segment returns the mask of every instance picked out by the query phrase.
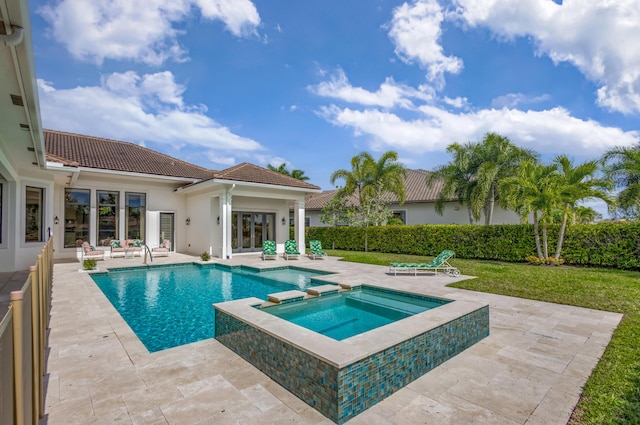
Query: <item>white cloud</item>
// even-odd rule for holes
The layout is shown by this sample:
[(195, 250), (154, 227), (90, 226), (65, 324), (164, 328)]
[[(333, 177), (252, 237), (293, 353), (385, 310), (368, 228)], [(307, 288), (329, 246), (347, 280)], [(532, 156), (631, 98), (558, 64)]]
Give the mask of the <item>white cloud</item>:
[(396, 83), (390, 76), (381, 84), (379, 89), (375, 92), (369, 91), (360, 87), (355, 87), (350, 84), (347, 77), (342, 69), (338, 69), (331, 77), (329, 81), (326, 81), (314, 86), (308, 86), (308, 90), (317, 95), (341, 100), (352, 103), (369, 106), (378, 106), (386, 108), (400, 107), (407, 108), (413, 108), (413, 104), (410, 98), (419, 99), (425, 101), (431, 100), (434, 96), (432, 88), (428, 86), (421, 86), (419, 90), (413, 88), (408, 86)]
[(494, 98), (491, 102), (491, 107), (499, 109), (505, 107), (509, 108), (513, 108), (519, 105), (529, 105), (538, 103), (550, 100), (552, 98), (547, 94), (536, 96), (528, 96), (521, 93), (510, 93)]
[(152, 65), (159, 65), (169, 59), (180, 61), (186, 60), (186, 50), (180, 46), (177, 39), (181, 32), (173, 26), (187, 19), (196, 5), (203, 17), (210, 20), (221, 20), (232, 34), (241, 37), (256, 34), (256, 28), (261, 22), (256, 8), (250, 0), (147, 0), (143, 3), (127, 0), (60, 0), (56, 4), (43, 6), (38, 12), (50, 23), (53, 37), (65, 46), (75, 58), (101, 64), (105, 59), (132, 60)]
[(418, 119), (407, 120), (395, 114), (375, 109), (356, 110), (332, 105), (320, 109), (320, 115), (334, 125), (353, 129), (355, 136), (369, 136), (372, 145), (380, 151), (383, 147), (408, 151), (415, 155), (443, 151), (450, 143), (480, 140), (486, 132), (496, 132), (508, 137), (520, 146), (532, 149), (542, 154), (564, 153), (572, 155), (594, 157), (615, 146), (635, 144), (640, 136), (640, 131), (631, 131), (625, 132), (618, 128), (603, 126), (593, 120), (582, 120), (571, 116), (567, 110), (560, 107), (542, 111), (523, 111), (515, 109), (487, 109), (466, 113), (453, 113), (436, 106), (425, 105), (418, 108), (422, 114)]
[(577, 67), (585, 76), (599, 85), (597, 101), (603, 107), (628, 114), (640, 112), (640, 50), (634, 40), (640, 40), (640, 2), (636, 0), (603, 1), (599, 0), (564, 0), (561, 5), (547, 0), (488, 0), (480, 2), (476, 0), (453, 0), (458, 7), (457, 16), (466, 24), (472, 26), (486, 26), (502, 38), (531, 37), (540, 55), (548, 55), (555, 63), (568, 62)]
[(223, 165), (227, 167), (232, 166), (236, 163), (236, 159), (234, 157), (230, 156), (222, 156), (216, 151), (211, 151), (206, 154), (207, 159), (213, 163)]
[(57, 89), (51, 84), (42, 80), (38, 80), (40, 103), (44, 127), (142, 143), (146, 141), (166, 144), (173, 147), (194, 146), (220, 151), (247, 152), (264, 149), (258, 142), (235, 134), (206, 115), (206, 107), (199, 105), (184, 105), (182, 95), (184, 88), (174, 82), (173, 75), (169, 72), (141, 75), (131, 71), (123, 73), (115, 73), (103, 77), (100, 86), (77, 87), (69, 89)]
[(405, 3), (394, 10), (392, 20), (389, 26), (389, 35), (395, 45), (395, 52), (401, 60), (410, 64), (415, 61), (422, 67), (428, 69), (427, 79), (441, 88), (444, 84), (444, 73), (458, 74), (464, 66), (462, 60), (453, 56), (445, 56), (439, 41), (441, 34), (441, 24), (445, 18), (437, 0), (418, 0), (411, 4)]

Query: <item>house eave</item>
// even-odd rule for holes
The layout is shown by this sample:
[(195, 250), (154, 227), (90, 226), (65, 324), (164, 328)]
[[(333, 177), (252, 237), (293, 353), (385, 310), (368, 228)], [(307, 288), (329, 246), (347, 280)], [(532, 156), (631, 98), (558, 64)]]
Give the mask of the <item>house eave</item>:
[(181, 187), (175, 190), (178, 192), (187, 194), (191, 192), (198, 191), (217, 184), (226, 185), (235, 185), (253, 188), (266, 189), (276, 189), (292, 191), (304, 193), (318, 193), (322, 192), (322, 189), (301, 188), (299, 187), (271, 184), (224, 179), (211, 179), (200, 182), (194, 182), (194, 184), (187, 187)]

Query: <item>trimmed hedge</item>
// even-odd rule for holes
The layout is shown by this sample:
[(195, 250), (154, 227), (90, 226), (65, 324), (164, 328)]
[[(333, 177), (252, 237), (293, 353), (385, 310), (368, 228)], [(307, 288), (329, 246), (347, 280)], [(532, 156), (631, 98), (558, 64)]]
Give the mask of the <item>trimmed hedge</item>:
[[(512, 262), (523, 262), (527, 256), (536, 254), (533, 226), (528, 224), (518, 225), (424, 225), (368, 227), (368, 251), (434, 256), (444, 249), (453, 249), (457, 258), (498, 260)], [(636, 222), (606, 223), (567, 226), (561, 257), (568, 264), (636, 270), (640, 269), (640, 223)], [(365, 227), (312, 227), (307, 229), (307, 240), (320, 239), (325, 249), (365, 251)], [(553, 225), (548, 228), (549, 246), (549, 254), (553, 256), (555, 252), (559, 225)]]

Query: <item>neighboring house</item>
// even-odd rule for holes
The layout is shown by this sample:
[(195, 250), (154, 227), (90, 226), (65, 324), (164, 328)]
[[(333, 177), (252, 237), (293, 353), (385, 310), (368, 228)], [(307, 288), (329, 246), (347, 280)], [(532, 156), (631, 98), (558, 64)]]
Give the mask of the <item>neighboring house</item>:
[(205, 252), (226, 259), (234, 254), (261, 251), (262, 242), (267, 239), (275, 240), (281, 251), (289, 233), (288, 221), (290, 206), (294, 207), (294, 234), (299, 246), (305, 246), (304, 234), (305, 196), (322, 191), (319, 187), (249, 163), (243, 163), (221, 171), (208, 170), (131, 143), (43, 129), (41, 125), (27, 0), (6, 0), (7, 7), (0, 10), (0, 272), (22, 270), (32, 265), (45, 242), (52, 234), (56, 258), (76, 258), (78, 240), (85, 241), (109, 252), (111, 239), (143, 239), (150, 247), (157, 246), (166, 238), (172, 242), (172, 250), (194, 254)]
[[(435, 211), (435, 202), (442, 187), (442, 182), (440, 181), (431, 186), (426, 186), (426, 178), (430, 171), (419, 170), (408, 170), (405, 182), (406, 198), (404, 203), (400, 206), (395, 195), (389, 194), (388, 198), (390, 210), (406, 224), (412, 225), (419, 224), (470, 224), (467, 207), (456, 201), (446, 202), (442, 216)], [(337, 189), (316, 194), (308, 195), (306, 202), (306, 225), (311, 226), (330, 226), (320, 221), (320, 215), (323, 208), (336, 194)], [(515, 224), (520, 223), (520, 218), (515, 212), (505, 210), (496, 205), (493, 217), (492, 224)], [(484, 224), (484, 216), (476, 223), (477, 224)], [(351, 197), (350, 202), (357, 202), (356, 197)]]

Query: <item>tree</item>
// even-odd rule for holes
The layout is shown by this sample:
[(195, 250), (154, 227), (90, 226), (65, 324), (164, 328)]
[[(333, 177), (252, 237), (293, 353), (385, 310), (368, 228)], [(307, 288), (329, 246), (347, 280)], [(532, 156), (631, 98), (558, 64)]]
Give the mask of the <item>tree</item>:
[[(515, 176), (505, 178), (499, 183), (498, 190), (504, 203), (515, 210), (520, 216), (523, 222), (528, 222), (529, 215), (533, 216), (534, 235), (538, 258), (549, 258), (548, 250), (547, 227), (553, 220), (553, 216), (561, 202), (561, 193), (560, 180), (557, 174), (558, 164), (545, 165), (529, 160), (523, 162), (518, 172)], [(540, 238), (540, 224), (542, 224), (542, 244)]]
[(487, 133), (481, 142), (470, 142), (463, 145), (455, 143), (448, 146), (447, 151), (453, 155), (453, 160), (447, 164), (437, 168), (432, 174), (427, 177), (426, 184), (430, 185), (439, 179), (443, 179), (443, 187), (436, 201), (436, 211), (443, 215), (445, 202), (457, 198), (460, 203), (466, 205), (468, 210), (470, 223), (480, 220), (483, 211), (485, 216), (485, 224), (491, 225), (495, 203), (499, 201), (498, 184), (502, 179), (514, 176), (520, 164), (526, 160), (535, 160), (537, 156), (532, 151), (515, 146), (509, 139), (494, 133)]
[(597, 178), (596, 174), (599, 170), (599, 166), (597, 161), (589, 161), (574, 167), (572, 162), (566, 155), (560, 155), (555, 158), (554, 162), (557, 166), (560, 189), (560, 208), (562, 212), (562, 218), (558, 238), (555, 256), (556, 260), (559, 260), (566, 228), (569, 217), (577, 212), (578, 202), (589, 199), (599, 199), (604, 200), (607, 204), (611, 203), (610, 197), (606, 191), (612, 189), (613, 185), (612, 180)]
[(604, 166), (603, 169), (607, 177), (611, 179), (616, 187), (621, 189), (617, 196), (617, 206), (618, 210), (623, 216), (636, 217), (640, 216), (640, 143), (631, 147), (616, 147), (606, 152), (602, 160)]
[[(406, 174), (406, 168), (399, 162), (397, 152), (389, 151), (381, 155), (377, 161), (367, 152), (363, 152), (351, 158), (351, 170), (341, 169), (335, 171), (330, 178), (331, 184), (335, 184), (336, 180), (344, 179), (344, 185), (339, 191), (337, 195), (342, 197), (355, 196), (358, 203), (351, 210), (349, 216), (350, 224), (363, 226), (378, 225), (384, 223), (392, 214), (386, 207), (391, 200), (390, 196), (395, 195), (401, 205), (404, 201), (406, 196), (404, 181)], [(365, 251), (367, 248), (367, 235), (365, 231)]]
[(320, 220), (322, 223), (329, 224), (336, 226), (340, 223), (347, 223), (351, 208), (349, 206), (347, 198), (343, 196), (339, 196), (336, 194), (325, 205), (322, 209), (320, 215)]
[(430, 187), (439, 180), (443, 180), (443, 185), (441, 190), (438, 194), (435, 205), (435, 209), (438, 214), (443, 215), (445, 203), (456, 198), (461, 205), (466, 204), (469, 217), (470, 224), (474, 224), (474, 218), (471, 206), (471, 194), (475, 181), (474, 173), (470, 168), (470, 158), (471, 144), (462, 145), (455, 143), (447, 146), (447, 152), (453, 155), (453, 159), (450, 163), (438, 167), (431, 173), (427, 174), (425, 184)]
[(499, 198), (498, 185), (501, 180), (515, 175), (521, 163), (526, 160), (533, 161), (538, 157), (533, 151), (515, 146), (507, 137), (501, 136), (496, 133), (487, 133), (482, 141), (478, 144), (474, 145), (471, 154), (471, 168), (475, 173), (476, 181), (471, 191), (470, 200), (473, 216), (478, 220), (483, 210), (485, 214), (485, 225), (491, 225), (495, 205)]
[(286, 163), (282, 163), (280, 166), (276, 167), (270, 164), (266, 166), (268, 169), (279, 173), (285, 175), (289, 176), (302, 181), (308, 181), (309, 177), (305, 175), (305, 173), (303, 170), (297, 169), (290, 171), (286, 168)]

